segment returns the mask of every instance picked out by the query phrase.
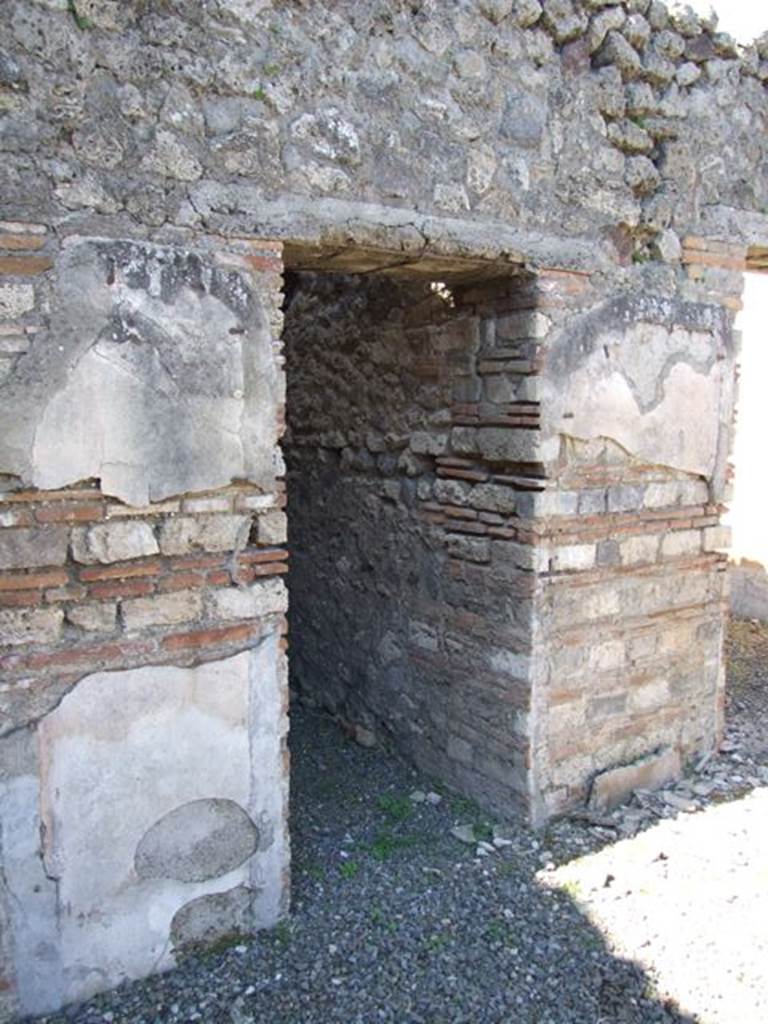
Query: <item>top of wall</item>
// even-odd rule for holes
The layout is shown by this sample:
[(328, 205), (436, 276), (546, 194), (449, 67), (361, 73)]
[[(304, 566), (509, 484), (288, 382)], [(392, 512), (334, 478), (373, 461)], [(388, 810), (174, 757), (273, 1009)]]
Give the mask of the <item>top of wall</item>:
[[(503, 225), (520, 233), (518, 239), (600, 239), (603, 259), (625, 261), (642, 251), (669, 260), (679, 256), (678, 237), (691, 232), (765, 243), (768, 237), (768, 34), (744, 48), (687, 9), (669, 10), (656, 0), (410, 0), (333, 0), (213, 0), (205, 5), (192, 0), (5, 0), (0, 11), (0, 217), (55, 222), (61, 230), (81, 231), (96, 220), (101, 233), (157, 233), (174, 227), (301, 237), (302, 233), (341, 237), (358, 209), (401, 208), (432, 219)], [(324, 199), (325, 226), (312, 225), (311, 200)]]

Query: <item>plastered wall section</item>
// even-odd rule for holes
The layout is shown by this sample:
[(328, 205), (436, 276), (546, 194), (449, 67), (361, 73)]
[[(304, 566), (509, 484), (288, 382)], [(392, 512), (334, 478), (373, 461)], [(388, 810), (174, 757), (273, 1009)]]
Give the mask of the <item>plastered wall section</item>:
[(183, 246), (104, 238), (52, 237), (43, 225), (5, 222), (0, 228), (0, 247), (11, 253), (0, 286), (0, 405), (3, 422), (0, 445), (0, 898), (4, 928), (0, 966), (2, 1015), (42, 1012), (173, 964), (180, 951), (274, 923), (287, 908), (288, 884), (285, 615), (287, 609), (284, 492), (277, 442), (282, 428), (283, 381), (280, 348), (280, 247), (274, 243), (189, 237)]
[(568, 275), (541, 296), (542, 310), (552, 323), (543, 342), (541, 391), (548, 484), (537, 505), (537, 530), (544, 554), (536, 605), (532, 723), (532, 802), (539, 820), (586, 800), (595, 774), (660, 750), (670, 750), (680, 765), (714, 749), (721, 735), (724, 685), (722, 661), (723, 619), (727, 603), (726, 549), (729, 538), (719, 519), (729, 496), (737, 337), (732, 325), (740, 300), (744, 252), (738, 247), (686, 238), (681, 272), (673, 278), (658, 276), (655, 292), (603, 292), (595, 278)]

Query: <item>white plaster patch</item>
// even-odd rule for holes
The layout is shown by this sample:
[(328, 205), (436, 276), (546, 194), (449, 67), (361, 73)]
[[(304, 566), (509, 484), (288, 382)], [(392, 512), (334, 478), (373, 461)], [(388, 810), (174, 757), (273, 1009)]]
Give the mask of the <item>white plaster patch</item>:
[(5, 468), (40, 488), (55, 489), (81, 479), (100, 478), (103, 491), (133, 505), (144, 505), (175, 494), (217, 488), (235, 479), (249, 479), (267, 489), (274, 485), (272, 454), (277, 438), (277, 408), (282, 387), (266, 314), (246, 274), (236, 269), (218, 267), (208, 256), (136, 243), (73, 238), (67, 245), (57, 265), (58, 279), (52, 309), (53, 337), (36, 337), (26, 358), (32, 368), (0, 412), (0, 460)]
[[(245, 885), (262, 888), (255, 905), (255, 926), (272, 925), (285, 907), (284, 877), (287, 853), (284, 820), (288, 795), (281, 746), (286, 725), (283, 707), (284, 661), (274, 632), (254, 650), (193, 668), (153, 667), (94, 674), (83, 679), (41, 723), (38, 731), (40, 783), (30, 777), (21, 796), (2, 792), (4, 814), (28, 815), (29, 828), (13, 820), (8, 830), (30, 849), (5, 854), (5, 872), (21, 906), (40, 909), (16, 917), (14, 942), (23, 1012), (40, 1013), (174, 964), (168, 933), (175, 912), (195, 898)], [(257, 825), (259, 842), (255, 855), (221, 877), (184, 883), (170, 878), (138, 878), (135, 866), (135, 852), (144, 835), (165, 815), (194, 800), (234, 801)], [(30, 862), (40, 865), (38, 842), (42, 833), (46, 889), (35, 905), (31, 903)], [(44, 980), (33, 978), (32, 961), (47, 965)]]
[[(550, 431), (582, 439), (609, 438), (632, 455), (649, 462), (712, 478), (717, 471), (724, 427), (730, 420), (731, 395), (730, 360), (711, 359), (716, 341), (703, 331), (671, 330), (643, 323), (631, 326), (621, 338), (606, 338), (606, 345), (596, 344), (590, 356), (563, 380), (546, 380), (542, 395), (542, 406)], [(708, 356), (712, 361), (709, 370), (704, 369)], [(678, 352), (681, 360), (668, 365)]]

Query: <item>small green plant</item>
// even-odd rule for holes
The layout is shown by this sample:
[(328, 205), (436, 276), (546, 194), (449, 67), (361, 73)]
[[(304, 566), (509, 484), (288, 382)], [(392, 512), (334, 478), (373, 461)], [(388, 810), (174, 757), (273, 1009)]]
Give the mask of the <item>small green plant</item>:
[(259, 101), (266, 101), (267, 95), (263, 87), (261, 86), (253, 90), (251, 94), (252, 98)]
[(458, 795), (452, 797), (450, 806), (452, 813), (458, 817), (467, 818), (477, 818), (481, 813), (480, 809), (477, 803), (470, 798)]
[(449, 935), (444, 932), (434, 932), (428, 936), (424, 944), (426, 949), (431, 952), (436, 952), (445, 947), (449, 941)]
[(75, 0), (68, 0), (68, 9), (74, 20), (78, 28), (83, 31), (91, 29), (95, 27), (94, 22), (86, 16), (80, 13), (77, 8)]
[(473, 828), (475, 839), (478, 841), (492, 842), (494, 835), (492, 825), (486, 821), (481, 821), (473, 823)]
[(567, 880), (560, 885), (560, 889), (569, 896), (572, 900), (579, 900), (582, 896), (582, 892), (580, 884), (577, 880)]
[(280, 71), (280, 64), (267, 64), (262, 66), (262, 70), (265, 76), (271, 79), (273, 79), (277, 76)]
[(321, 865), (315, 863), (311, 863), (304, 868), (306, 876), (318, 881), (323, 879), (325, 874), (324, 870)]
[(412, 810), (412, 804), (408, 797), (400, 797), (388, 794), (384, 794), (378, 798), (377, 803), (378, 807), (392, 823), (405, 821), (409, 816)]
[(380, 832), (371, 844), (369, 848), (371, 853), (374, 858), (380, 861), (387, 860), (398, 851), (415, 845), (416, 840), (412, 838), (397, 836), (389, 832)]
[(197, 941), (182, 943), (174, 948), (175, 957), (180, 961), (188, 957), (212, 957), (220, 955), (235, 946), (242, 944), (251, 940), (252, 936), (237, 930), (233, 930), (222, 935), (210, 942)]
[(505, 943), (511, 941), (512, 935), (512, 930), (510, 926), (507, 922), (496, 919), (489, 922), (484, 933), (485, 937), (488, 941)]
[(359, 863), (353, 860), (348, 860), (343, 862), (340, 868), (340, 874), (346, 879), (352, 879), (358, 874), (360, 867)]
[(374, 906), (371, 910), (370, 915), (371, 923), (385, 931), (394, 932), (396, 928), (396, 922), (390, 917), (379, 906)]

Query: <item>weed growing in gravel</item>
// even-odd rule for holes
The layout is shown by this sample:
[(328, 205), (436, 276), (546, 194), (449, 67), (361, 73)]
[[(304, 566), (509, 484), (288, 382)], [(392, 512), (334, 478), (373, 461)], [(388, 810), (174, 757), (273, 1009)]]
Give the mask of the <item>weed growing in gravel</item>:
[(487, 940), (493, 942), (508, 943), (512, 941), (513, 937), (513, 930), (508, 922), (500, 920), (492, 920), (487, 925), (483, 934)]
[(384, 794), (378, 798), (377, 803), (378, 807), (391, 822), (401, 822), (406, 820), (409, 816), (412, 810), (412, 804), (408, 797), (400, 797), (388, 794)]
[(451, 810), (456, 817), (472, 825), (476, 840), (490, 842), (493, 838), (493, 821), (488, 818), (476, 802), (470, 798), (462, 796), (454, 796), (451, 800)]
[(358, 874), (360, 867), (359, 863), (353, 860), (350, 860), (343, 862), (340, 868), (340, 874), (346, 879), (352, 879)]
[(424, 944), (426, 950), (430, 952), (437, 952), (448, 944), (450, 936), (446, 933), (442, 932), (435, 932), (428, 936)]
[(396, 922), (390, 917), (378, 906), (374, 906), (370, 912), (370, 918), (372, 923), (382, 929), (393, 933), (396, 929)]
[(472, 818), (481, 814), (480, 808), (474, 800), (460, 795), (456, 795), (451, 798), (450, 805), (452, 813), (458, 817), (465, 818)]
[(291, 935), (291, 931), (289, 923), (283, 919), (282, 921), (278, 922), (272, 931), (273, 939), (281, 946), (286, 946), (290, 941)]
[(582, 898), (583, 894), (580, 883), (576, 880), (567, 880), (560, 885), (561, 890), (563, 891), (574, 900), (578, 900)]
[(410, 837), (397, 836), (389, 832), (380, 832), (368, 848), (374, 858), (380, 861), (388, 860), (393, 854), (400, 850), (416, 845), (418, 841), (416, 838)]

